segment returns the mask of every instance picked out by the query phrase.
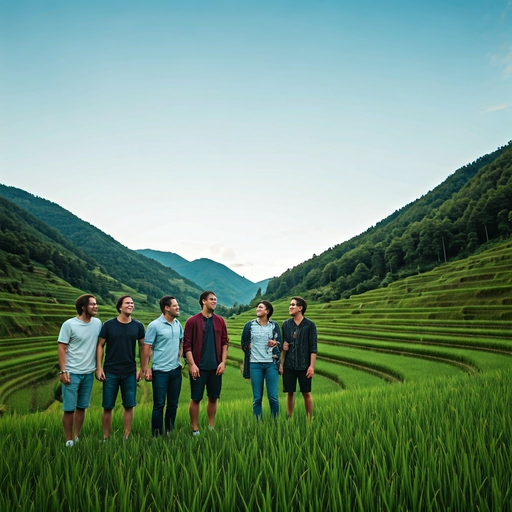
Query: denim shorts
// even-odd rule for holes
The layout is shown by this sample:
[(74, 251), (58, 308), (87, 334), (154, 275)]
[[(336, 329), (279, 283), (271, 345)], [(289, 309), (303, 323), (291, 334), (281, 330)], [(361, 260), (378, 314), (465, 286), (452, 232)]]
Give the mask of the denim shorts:
[(110, 410), (114, 408), (119, 389), (121, 387), (122, 404), (124, 408), (131, 408), (136, 406), (136, 394), (137, 386), (136, 373), (120, 375), (105, 372), (106, 379), (103, 383), (103, 396), (102, 407), (105, 409)]
[(310, 393), (312, 388), (312, 379), (307, 377), (306, 376), (307, 370), (297, 370), (285, 369), (283, 373), (283, 387), (285, 393), (294, 393), (296, 390), (297, 379), (298, 380), (301, 393)]
[(94, 378), (93, 373), (87, 374), (77, 374), (69, 373), (70, 383), (67, 385), (61, 384), (63, 403), (62, 410), (65, 412), (74, 412), (77, 408), (84, 409), (89, 408)]
[(222, 375), (216, 375), (216, 370), (200, 370), (200, 376), (195, 380), (190, 376), (191, 399), (200, 402), (203, 398), (205, 386), (206, 388), (208, 397), (216, 399), (220, 398), (220, 396), (222, 385)]

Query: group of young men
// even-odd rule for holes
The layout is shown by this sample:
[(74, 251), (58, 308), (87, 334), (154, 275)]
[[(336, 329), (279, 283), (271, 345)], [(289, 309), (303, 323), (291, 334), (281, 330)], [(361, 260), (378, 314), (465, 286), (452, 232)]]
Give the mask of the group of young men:
[[(184, 329), (178, 319), (180, 313), (179, 304), (174, 296), (164, 296), (160, 301), (161, 315), (144, 329), (143, 324), (132, 317), (135, 301), (128, 295), (121, 296), (116, 303), (118, 316), (102, 324), (97, 317), (98, 309), (95, 297), (90, 294), (81, 295), (76, 301), (77, 316), (64, 322), (58, 337), (58, 349), (63, 406), (62, 422), (67, 446), (72, 446), (78, 441), (85, 416), (85, 411), (90, 405), (94, 376), (103, 383), (102, 408), (103, 440), (107, 440), (110, 434), (113, 412), (119, 390), (122, 394), (124, 438), (129, 439), (136, 402), (137, 382), (143, 379), (152, 382), (153, 404), (151, 427), (153, 436), (170, 434), (174, 426), (182, 382), (182, 358), (184, 354), (189, 370), (191, 396), (189, 411), (193, 435), (199, 435), (199, 421), (200, 405), (206, 388), (208, 428), (213, 431), (218, 402), (222, 386), (222, 376), (226, 368), (228, 348), (228, 337), (226, 324), (223, 318), (215, 313), (217, 298), (213, 291), (204, 291), (199, 298), (201, 311), (187, 320)], [(302, 389), (301, 378), (313, 378), (316, 353), (301, 354), (296, 329), (291, 328), (288, 341), (283, 324), (283, 350), (287, 352), (292, 344), (297, 345), (299, 357), (287, 357), (285, 367), (296, 376), (303, 393), (306, 412), (311, 417), (313, 406), (310, 383), (308, 391)], [(285, 322), (298, 327), (303, 321), (311, 322), (302, 315), (302, 307), (296, 305), (305, 299), (292, 298), (294, 306), (290, 308), (291, 319)], [(287, 410), (290, 417), (294, 407), (295, 385), (287, 390)], [(136, 350), (138, 342), (141, 367), (137, 373)], [(306, 358), (309, 363), (306, 370), (295, 366)]]

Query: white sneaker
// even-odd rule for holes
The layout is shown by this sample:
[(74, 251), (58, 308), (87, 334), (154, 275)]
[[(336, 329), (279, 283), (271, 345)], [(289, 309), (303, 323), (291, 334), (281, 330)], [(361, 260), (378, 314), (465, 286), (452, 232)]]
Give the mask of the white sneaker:
[(200, 431), (198, 430), (196, 430), (192, 432), (193, 437), (194, 436), (198, 436), (200, 435)]
[(68, 440), (65, 445), (67, 447), (73, 447), (74, 443), (73, 440)]
[(208, 428), (210, 431), (214, 431), (215, 430), (213, 425), (209, 425)]

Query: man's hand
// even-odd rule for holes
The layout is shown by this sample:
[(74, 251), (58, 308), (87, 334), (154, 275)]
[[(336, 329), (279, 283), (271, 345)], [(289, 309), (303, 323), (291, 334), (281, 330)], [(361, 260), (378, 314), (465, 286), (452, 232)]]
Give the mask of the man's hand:
[(105, 373), (104, 372), (102, 368), (98, 368), (96, 371), (96, 376), (97, 380), (101, 381), (105, 381), (106, 379)]
[(218, 366), (216, 371), (216, 375), (222, 375), (224, 373), (226, 366), (226, 364), (225, 363), (221, 361), (221, 362)]
[(61, 383), (65, 385), (69, 385), (70, 381), (70, 377), (68, 372), (66, 371), (65, 373), (61, 373), (59, 376), (60, 380)]
[(314, 367), (310, 366), (309, 366), (306, 373), (306, 377), (312, 379), (314, 375)]
[(200, 376), (200, 372), (199, 369), (195, 363), (192, 363), (194, 364), (189, 365), (189, 372), (193, 380), (195, 380)]

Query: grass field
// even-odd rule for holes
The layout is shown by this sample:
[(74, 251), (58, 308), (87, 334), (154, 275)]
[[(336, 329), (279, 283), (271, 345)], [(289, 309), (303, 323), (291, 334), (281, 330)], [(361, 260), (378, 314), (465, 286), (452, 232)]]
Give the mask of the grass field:
[[(199, 438), (191, 437), (188, 418), (188, 385), (184, 384), (175, 430), (171, 436), (154, 440), (150, 435), (151, 405), (137, 405), (131, 439), (123, 441), (120, 410), (115, 410), (112, 439), (107, 443), (100, 443), (101, 433), (100, 407), (96, 403), (88, 413), (80, 441), (74, 448), (65, 448), (58, 406), (37, 414), (4, 416), (0, 422), (0, 479), (1, 483), (0, 510), (239, 510), (330, 511), (407, 510), (500, 511), (510, 510), (512, 457), (512, 425), (510, 419), (510, 405), (512, 401), (512, 371), (488, 372), (474, 375), (460, 374), (448, 377), (434, 377), (418, 382), (343, 391), (336, 390), (336, 386), (314, 381), (315, 411), (312, 424), (306, 422), (303, 405), (298, 401), (294, 416), (287, 420), (282, 412), (275, 423), (271, 420), (267, 410), (263, 422), (257, 423), (252, 415), (250, 390), (236, 369), (228, 368), (214, 432), (203, 429)], [(144, 383), (140, 392), (141, 398), (148, 397)], [(202, 410), (201, 421), (204, 427), (205, 416)]]
[[(168, 438), (154, 440), (150, 435), (152, 393), (150, 383), (140, 382), (132, 437), (123, 442), (120, 407), (115, 411), (112, 440), (101, 444), (101, 386), (97, 381), (79, 445), (65, 450), (59, 402), (54, 400), (58, 390), (56, 337), (61, 323), (75, 314), (73, 304), (79, 291), (39, 270), (23, 278), (20, 296), (0, 293), (0, 406), (0, 489), (0, 510), (272, 510), (390, 510), (511, 511), (512, 434), (512, 244), (508, 242), (474, 256), (349, 299), (324, 304), (310, 303), (306, 315), (318, 325), (319, 351), (313, 385), (315, 408), (312, 424), (307, 424), (300, 396), (292, 419), (286, 420), (284, 396), (281, 391), (281, 413), (276, 422), (270, 421), (268, 403), (264, 403), (264, 422), (256, 423), (252, 414), (250, 383), (242, 378), (240, 339), (243, 324), (254, 317), (254, 310), (226, 320), (230, 337), (229, 358), (214, 433), (203, 428), (199, 438), (191, 437), (188, 416), (189, 387), (184, 379), (175, 432)], [(276, 302), (274, 318), (280, 323), (288, 317), (288, 301)], [(147, 325), (159, 312), (136, 309), (134, 316)], [(103, 321), (116, 315), (113, 308), (100, 303), (99, 315)], [(204, 410), (200, 420), (205, 427)]]

